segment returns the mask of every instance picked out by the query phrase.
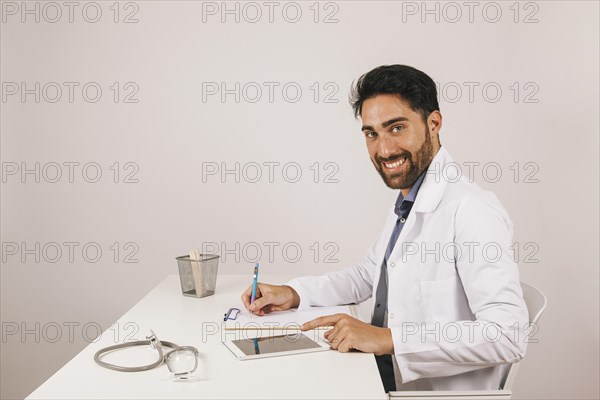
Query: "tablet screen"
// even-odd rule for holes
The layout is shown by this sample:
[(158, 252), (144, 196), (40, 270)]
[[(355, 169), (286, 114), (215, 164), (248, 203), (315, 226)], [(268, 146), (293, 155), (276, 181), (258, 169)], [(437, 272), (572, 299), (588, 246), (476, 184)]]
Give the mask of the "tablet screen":
[(233, 340), (232, 343), (242, 351), (246, 356), (262, 354), (278, 353), (287, 351), (302, 350), (316, 348), (320, 348), (319, 344), (302, 334), (292, 334), (286, 335), (238, 340)]

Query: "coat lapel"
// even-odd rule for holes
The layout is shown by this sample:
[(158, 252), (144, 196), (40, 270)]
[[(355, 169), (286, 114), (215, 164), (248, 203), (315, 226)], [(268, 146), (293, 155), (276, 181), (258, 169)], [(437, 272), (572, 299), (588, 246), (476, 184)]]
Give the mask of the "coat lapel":
[[(424, 213), (432, 212), (436, 209), (444, 194), (448, 179), (453, 179), (448, 172), (444, 170), (448, 163), (452, 161), (449, 154), (444, 147), (441, 147), (429, 166), (425, 177), (422, 183), (408, 218), (398, 238), (398, 240), (390, 256), (390, 259), (397, 259), (402, 256), (405, 249), (402, 243), (414, 240), (420, 233), (423, 223)], [(393, 218), (388, 235), (388, 241), (397, 217), (394, 214), (387, 220), (388, 226)], [(384, 254), (388, 243), (386, 242), (383, 249)], [(380, 260), (383, 261), (383, 255)]]

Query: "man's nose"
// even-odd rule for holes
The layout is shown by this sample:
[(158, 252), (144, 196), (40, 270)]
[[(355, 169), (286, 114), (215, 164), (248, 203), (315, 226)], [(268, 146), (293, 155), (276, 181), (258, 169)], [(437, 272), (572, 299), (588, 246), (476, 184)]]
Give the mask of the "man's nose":
[(397, 153), (397, 149), (395, 144), (393, 140), (384, 134), (385, 135), (380, 135), (379, 139), (378, 148), (378, 152), (381, 158), (386, 158)]

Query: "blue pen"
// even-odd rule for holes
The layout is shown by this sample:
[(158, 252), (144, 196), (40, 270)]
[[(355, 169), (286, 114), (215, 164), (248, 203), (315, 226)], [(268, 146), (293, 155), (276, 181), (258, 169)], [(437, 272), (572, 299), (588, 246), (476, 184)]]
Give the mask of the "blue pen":
[(256, 296), (257, 286), (258, 275), (259, 263), (256, 263), (256, 265), (254, 269), (253, 284), (251, 296), (251, 304), (256, 300)]
[(260, 354), (260, 350), (258, 342), (259, 339), (258, 338), (254, 338), (253, 340), (254, 344), (255, 354)]

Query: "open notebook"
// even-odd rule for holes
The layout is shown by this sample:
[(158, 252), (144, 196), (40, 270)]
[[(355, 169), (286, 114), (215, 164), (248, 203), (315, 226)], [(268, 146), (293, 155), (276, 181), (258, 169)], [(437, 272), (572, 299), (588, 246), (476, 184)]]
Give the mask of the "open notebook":
[(352, 306), (348, 305), (342, 306), (314, 307), (301, 311), (294, 310), (278, 311), (262, 316), (253, 315), (243, 307), (239, 307), (241, 311), (235, 320), (229, 320), (225, 322), (225, 330), (262, 330), (269, 329), (273, 330), (290, 329), (298, 330), (302, 324), (316, 318), (339, 313), (343, 313), (354, 316), (354, 310)]

